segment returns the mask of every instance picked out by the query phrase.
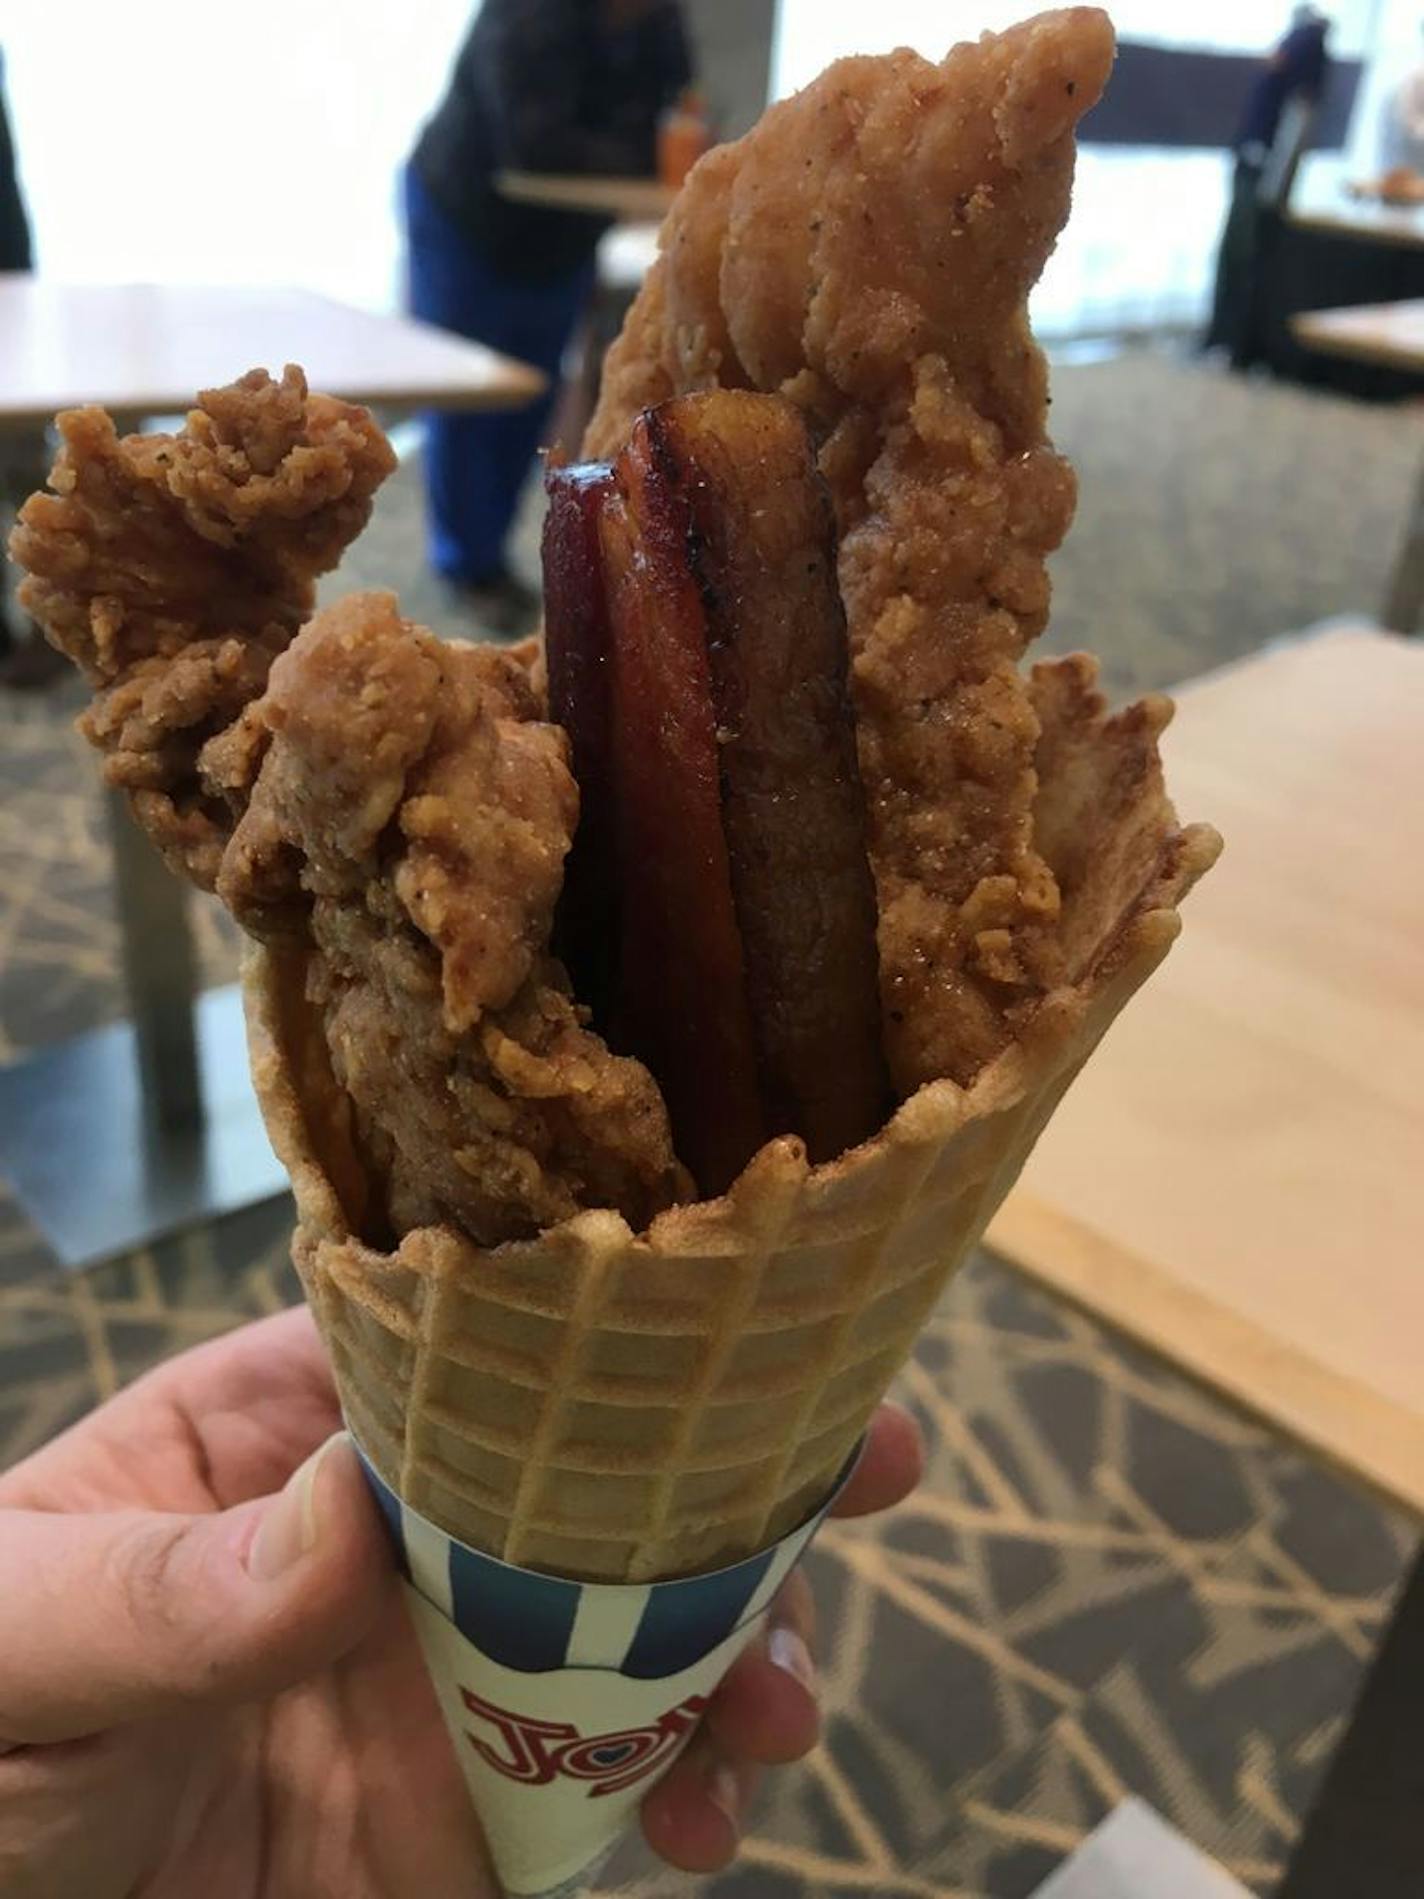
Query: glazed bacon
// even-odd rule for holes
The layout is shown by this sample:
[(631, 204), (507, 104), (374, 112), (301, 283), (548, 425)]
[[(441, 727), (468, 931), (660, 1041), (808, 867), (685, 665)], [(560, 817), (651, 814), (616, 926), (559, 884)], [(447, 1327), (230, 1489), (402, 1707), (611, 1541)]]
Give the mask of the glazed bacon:
[(612, 1043), (639, 1056), (658, 1078), (669, 1106), (677, 1150), (706, 1194), (724, 1189), (767, 1137), (800, 1134), (813, 1160), (831, 1159), (876, 1131), (891, 1102), (880, 1037), (874, 894), (866, 853), (831, 514), (801, 417), (779, 398), (721, 390), (677, 399), (641, 416), (613, 467), (553, 470), (546, 544), (546, 627), (551, 715), (568, 730), (582, 807), (561, 909), (560, 938), (579, 994), (601, 998)]

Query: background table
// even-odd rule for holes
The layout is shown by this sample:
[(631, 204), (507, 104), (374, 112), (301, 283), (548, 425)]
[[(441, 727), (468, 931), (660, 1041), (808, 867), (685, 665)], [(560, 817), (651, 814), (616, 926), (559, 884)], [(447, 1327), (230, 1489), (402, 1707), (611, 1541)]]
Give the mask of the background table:
[[(78, 1266), (282, 1190), (285, 1179), (270, 1152), (248, 1081), (238, 991), (213, 991), (196, 1006), (185, 887), (168, 874), (115, 795), (109, 799), (122, 955), (133, 1020), (56, 1047), (0, 1072), (0, 1171), (65, 1265)], [(71, 286), (23, 275), (0, 275), (0, 437), (31, 441), (59, 408), (97, 401), (128, 423), (189, 408), (200, 388), (229, 381), (251, 367), (300, 362), (314, 388), (391, 409), (512, 407), (530, 401), (545, 387), (541, 372), (422, 323), (355, 309), (307, 291), (173, 286)], [(91, 1191), (75, 1195), (71, 1163), (82, 1152)]]
[(1373, 201), (1352, 199), (1343, 191), (1340, 167), (1309, 161), (1297, 180), (1287, 209), (1263, 216), (1254, 279), (1249, 341), (1243, 363), (1263, 362), (1282, 378), (1374, 399), (1388, 399), (1417, 390), (1419, 381), (1396, 365), (1320, 353), (1304, 343), (1293, 322), (1303, 312), (1352, 305), (1389, 303), (1424, 296), (1424, 207), (1392, 207)]
[[(1424, 377), (1424, 299), (1303, 313), (1292, 320), (1292, 328), (1301, 342), (1314, 351), (1351, 360), (1374, 364)], [(1396, 632), (1416, 633), (1424, 614), (1424, 465), (1423, 461), (1381, 612), (1382, 624)]]
[(226, 382), (257, 364), (278, 373), (287, 362), (301, 363), (313, 388), (358, 401), (413, 408), (493, 408), (517, 406), (539, 395), (545, 382), (538, 370), (406, 317), (370, 313), (304, 290), (151, 285), (68, 285), (13, 272), (0, 275), (0, 428), (49, 421), (58, 409), (94, 401), (127, 418), (186, 411), (199, 389)]
[(499, 173), (496, 183), (501, 195), (515, 201), (589, 212), (625, 222), (658, 222), (667, 214), (678, 192), (654, 179), (612, 176), (551, 174), (506, 171)]
[(1300, 182), (1287, 214), (1288, 222), (1299, 227), (1330, 232), (1364, 241), (1417, 249), (1424, 248), (1424, 206), (1393, 206), (1376, 199), (1350, 197), (1336, 182), (1315, 184), (1308, 169)]
[(1292, 319), (1292, 327), (1299, 338), (1314, 350), (1424, 373), (1424, 298), (1389, 303), (1364, 305), (1301, 313)]
[[(1183, 938), (1074, 1085), (989, 1234), (989, 1245), (1055, 1290), (1108, 1320), (1416, 1513), (1424, 1512), (1424, 1191), (1424, 963), (1424, 648), (1361, 627), (1296, 641), (1188, 686), (1164, 745), (1169, 781), (1182, 813), (1215, 821), (1227, 837), (1222, 860), (1188, 901)], [(1424, 1756), (1418, 1747), (1418, 1685), (1424, 1666), (1424, 1556), (1413, 1570), (1292, 1861), (1279, 1899), (1332, 1899), (1357, 1887), (1375, 1899), (1415, 1899), (1424, 1889)]]
[(1424, 648), (1356, 628), (1290, 643), (1187, 687), (1164, 745), (1170, 786), (1183, 814), (1216, 822), (1227, 838), (1223, 859), (1187, 902), (1183, 938), (1075, 1084), (989, 1234), (990, 1246), (1050, 1286), (1119, 1326), (1415, 1511), (1424, 1511), (1424, 1191), (1424, 961)]

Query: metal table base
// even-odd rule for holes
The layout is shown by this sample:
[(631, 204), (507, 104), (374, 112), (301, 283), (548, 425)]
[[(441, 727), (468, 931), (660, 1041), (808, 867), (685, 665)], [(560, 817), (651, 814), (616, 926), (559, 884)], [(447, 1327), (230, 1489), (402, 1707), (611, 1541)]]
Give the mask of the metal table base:
[[(145, 1057), (134, 1027), (126, 1022), (70, 1040), (0, 1072), (0, 1175), (66, 1268), (80, 1269), (188, 1226), (280, 1195), (287, 1179), (270, 1147), (250, 1083), (239, 990), (236, 985), (203, 994), (191, 1008), (195, 1065), (190, 1069), (181, 1050), (174, 1093), (180, 1102), (195, 1082), (199, 1113), (163, 1121), (163, 1051), (150, 1045)], [(144, 1089), (145, 1062), (156, 1080), (156, 1088)]]

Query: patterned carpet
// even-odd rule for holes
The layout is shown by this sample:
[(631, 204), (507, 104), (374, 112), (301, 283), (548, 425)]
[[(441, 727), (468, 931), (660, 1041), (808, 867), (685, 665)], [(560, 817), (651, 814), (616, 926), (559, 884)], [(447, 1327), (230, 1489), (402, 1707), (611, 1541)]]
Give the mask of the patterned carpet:
[[(889, 1520), (828, 1528), (810, 1559), (822, 1613), (828, 1733), (814, 1760), (768, 1785), (739, 1869), (702, 1886), (709, 1899), (803, 1899), (855, 1891), (895, 1899), (1023, 1899), (1119, 1797), (1135, 1790), (1259, 1893), (1275, 1884), (1418, 1531), (1157, 1364), (981, 1256), (956, 1281), (901, 1384), (933, 1446), (926, 1485)], [(1239, 383), (1146, 356), (1059, 372), (1055, 422), (1084, 476), (1081, 524), (1058, 562), (1054, 645), (1092, 644), (1116, 688), (1170, 684), (1292, 627), (1375, 599), (1413, 470), (1417, 433), (1402, 416)], [(13, 1203), (0, 1199), (0, 1463), (15, 1460), (161, 1356), (296, 1296), (285, 1254), (288, 1208), (279, 1201), (63, 1282)], [(103, 823), (92, 767), (65, 729), (64, 698), (0, 703), (0, 1060), (122, 1012)], [(340, 584), (396, 584), (412, 613), (464, 631), (419, 567), (417, 488), (409, 469), (394, 481)], [(663, 1899), (697, 1884), (646, 1868), (633, 1850), (610, 1871), (599, 1890)], [(212, 906), (198, 906), (199, 944), (209, 980), (231, 976), (234, 934)]]

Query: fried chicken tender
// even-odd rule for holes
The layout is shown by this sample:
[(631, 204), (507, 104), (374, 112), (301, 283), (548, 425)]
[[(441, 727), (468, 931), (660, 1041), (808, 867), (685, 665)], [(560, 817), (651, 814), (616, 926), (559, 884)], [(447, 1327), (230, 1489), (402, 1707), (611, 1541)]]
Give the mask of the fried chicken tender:
[(253, 934), (281, 940), (298, 914), (315, 952), (308, 967), (307, 1001), (321, 1013), (333, 1074), (351, 1102), (368, 1170), (386, 1182), (387, 1215), (395, 1232), (448, 1219), (481, 1245), (530, 1233), (588, 1206), (615, 1206), (640, 1225), (670, 1200), (679, 1184), (661, 1094), (641, 1064), (614, 1056), (583, 1024), (547, 942), (579, 804), (561, 729), (541, 719), (524, 667), (497, 649), (447, 646), (400, 617), (393, 595), (353, 595), (318, 614), (278, 662), (253, 716), (267, 734), (261, 766), (219, 874), (218, 893)]
[(599, 457), (618, 452), (639, 410), (676, 394), (723, 385), (781, 393), (797, 404), (812, 427), (840, 529), (839, 580), (851, 634), (859, 758), (869, 806), (887, 1052), (900, 1094), (943, 1074), (966, 1083), (1008, 1039), (1062, 962), (1054, 926), (1062, 894), (1034, 834), (1039, 716), (1017, 662), (1048, 614), (1047, 555), (1066, 533), (1075, 500), (1072, 473), (1046, 440), (1046, 368), (1029, 332), (1025, 302), (1068, 212), (1075, 123), (1102, 92), (1114, 46), (1106, 15), (1084, 7), (1050, 14), (952, 51), (939, 67), (910, 52), (842, 61), (695, 168), (662, 233), (662, 253), (611, 352), (585, 450)]
[(362, 1224), (375, 1240), (449, 1218), (480, 1244), (528, 1234), (588, 1206), (615, 1206), (640, 1226), (682, 1187), (660, 1094), (645, 1068), (614, 1056), (587, 1028), (546, 945), (578, 805), (562, 732), (543, 719), (526, 652), (447, 647), (402, 619), (390, 595), (354, 596), (310, 620), (314, 576), (335, 565), (395, 458), (366, 410), (308, 393), (299, 370), (276, 384), (260, 371), (203, 398), (179, 436), (119, 436), (101, 410), (66, 414), (52, 492), (29, 500), (12, 541), (28, 608), (98, 690), (82, 725), (170, 864), (225, 900), (246, 929), (303, 974), (299, 989), (322, 1043), (332, 1113), (348, 1119), (361, 1157)]
[(1035, 841), (1055, 879), (1060, 895), (1059, 910), (1032, 955), (1054, 983), (1068, 985), (1082, 980), (1103, 942), (1112, 940), (1123, 908), (1173, 866), (1164, 857), (1164, 838), (1199, 855), (1205, 868), (1220, 847), (1200, 825), (1181, 830), (1165, 784), (1158, 743), (1175, 710), (1169, 697), (1155, 693), (1112, 714), (1097, 684), (1099, 665), (1090, 655), (1079, 653), (1033, 666), (1028, 686), (1041, 731), (1036, 748)]
[(98, 691), (80, 727), (105, 754), (106, 779), (131, 793), (137, 815), (173, 867), (211, 889), (233, 817), (225, 800), (203, 781), (196, 764), (205, 741), (231, 724), (263, 687), (268, 669), (313, 609), (315, 578), (333, 567), (369, 518), (373, 494), (396, 463), (384, 437), (364, 408), (308, 392), (301, 370), (290, 365), (279, 383), (257, 369), (229, 388), (204, 393), (181, 433), (119, 436), (109, 415), (95, 407), (66, 412), (57, 421), (63, 445), (50, 478), (53, 492), (34, 495), (22, 510), (10, 551), (27, 573), (20, 601)]

